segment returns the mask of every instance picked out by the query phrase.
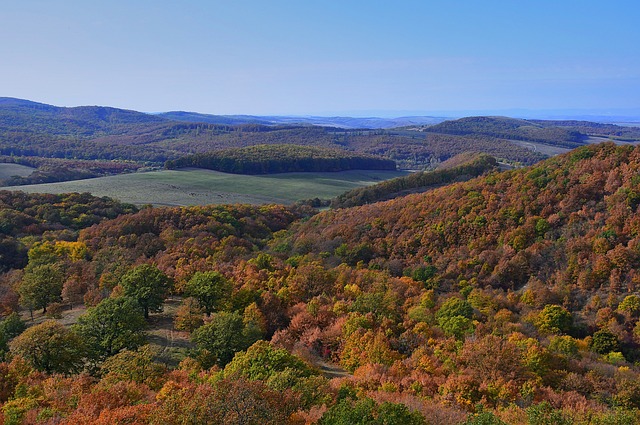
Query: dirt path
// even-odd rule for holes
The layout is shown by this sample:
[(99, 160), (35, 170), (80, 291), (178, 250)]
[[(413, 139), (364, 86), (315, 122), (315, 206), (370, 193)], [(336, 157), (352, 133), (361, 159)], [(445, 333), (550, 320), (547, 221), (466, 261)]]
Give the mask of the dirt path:
[(303, 358), (313, 366), (319, 369), (323, 376), (328, 379), (339, 378), (351, 377), (352, 375), (347, 371), (339, 365), (332, 362), (326, 360), (314, 353), (306, 349), (302, 350), (295, 353), (299, 355)]
[(172, 367), (175, 367), (185, 358), (188, 350), (194, 346), (190, 343), (188, 333), (175, 330), (173, 324), (173, 319), (182, 299), (175, 296), (167, 299), (164, 304), (162, 313), (152, 314), (149, 319), (148, 338), (148, 343), (158, 348), (159, 353), (158, 357), (160, 361), (167, 364)]
[(315, 364), (321, 371), (324, 376), (329, 379), (336, 378), (340, 378), (351, 377), (352, 375), (347, 371), (338, 365), (331, 363), (329, 363), (319, 358)]

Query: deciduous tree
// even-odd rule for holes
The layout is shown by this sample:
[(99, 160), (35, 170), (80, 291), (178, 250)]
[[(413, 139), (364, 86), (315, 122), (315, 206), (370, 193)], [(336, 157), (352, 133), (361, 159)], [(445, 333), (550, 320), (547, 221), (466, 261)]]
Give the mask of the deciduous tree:
[(162, 311), (162, 305), (171, 287), (171, 279), (155, 266), (147, 264), (143, 264), (132, 269), (122, 277), (121, 283), (126, 295), (135, 299), (144, 313), (144, 317), (148, 318), (150, 312), (158, 312)]
[(256, 342), (256, 336), (250, 334), (242, 316), (237, 313), (220, 312), (212, 316), (212, 320), (208, 323), (195, 330), (192, 335), (192, 339), (196, 344), (201, 353), (204, 354), (203, 359), (205, 366), (211, 366), (211, 364), (216, 364), (220, 366), (224, 366), (232, 360), (236, 352), (244, 350)]
[(94, 307), (88, 309), (86, 313), (78, 318), (78, 322), (74, 329), (86, 344), (89, 356), (96, 361), (100, 361), (117, 353), (123, 349), (134, 349), (143, 343), (145, 338), (143, 331), (146, 324), (143, 316), (134, 299), (127, 297), (107, 298)]
[(205, 312), (208, 317), (210, 314), (223, 308), (229, 299), (232, 289), (231, 283), (221, 274), (215, 271), (210, 271), (206, 272), (196, 272), (188, 282), (185, 289), (186, 294), (196, 299)]
[(61, 300), (61, 293), (64, 280), (63, 274), (57, 266), (53, 264), (45, 264), (27, 268), (21, 283), (18, 287), (18, 291), (22, 303), (31, 310), (41, 308), (43, 309), (43, 313), (46, 313), (46, 309), (49, 303)]
[(10, 344), (10, 349), (12, 353), (25, 359), (36, 369), (51, 373), (74, 373), (79, 371), (83, 364), (84, 350), (83, 340), (73, 331), (56, 321), (47, 321), (41, 324), (33, 326), (14, 339)]

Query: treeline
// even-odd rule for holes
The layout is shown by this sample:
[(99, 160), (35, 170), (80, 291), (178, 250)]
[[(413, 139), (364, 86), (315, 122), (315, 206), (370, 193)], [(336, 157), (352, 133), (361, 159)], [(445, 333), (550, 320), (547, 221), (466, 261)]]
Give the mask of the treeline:
[(241, 174), (264, 174), (294, 172), (327, 172), (353, 170), (396, 170), (395, 161), (367, 155), (359, 155), (343, 150), (305, 146), (287, 145), (258, 145), (244, 148), (228, 149), (201, 154), (192, 155), (166, 162), (165, 167), (169, 169), (192, 167), (209, 169), (223, 172)]
[(376, 155), (382, 155), (396, 161), (400, 169), (421, 169), (432, 168), (456, 155), (466, 152), (478, 152), (487, 154), (503, 161), (518, 165), (531, 165), (547, 157), (546, 156), (515, 144), (503, 139), (497, 139), (486, 136), (458, 136), (445, 134), (425, 133), (416, 132), (410, 135), (404, 134), (399, 135), (392, 131), (384, 134), (356, 135), (349, 137), (344, 143), (356, 151)]
[(458, 135), (483, 135), (497, 138), (527, 141), (547, 144), (569, 148), (574, 148), (584, 144), (586, 136), (573, 128), (547, 125), (543, 125), (538, 121), (534, 121), (501, 117), (468, 117), (441, 123), (423, 128), (424, 132), (429, 132)]
[(410, 193), (423, 192), (441, 185), (459, 181), (463, 181), (480, 175), (490, 170), (495, 169), (497, 162), (492, 156), (482, 154), (473, 157), (466, 155), (463, 163), (452, 167), (443, 168), (432, 171), (413, 173), (407, 176), (396, 178), (372, 185), (352, 190), (338, 196), (331, 201), (331, 208), (347, 208), (387, 200)]
[(607, 137), (615, 140), (628, 141), (636, 141), (640, 140), (640, 127), (625, 126), (584, 121), (564, 120), (565, 121), (530, 120), (533, 122), (544, 127), (556, 126), (573, 130), (588, 135)]
[(55, 158), (31, 157), (0, 157), (0, 163), (13, 163), (27, 166), (35, 168), (34, 172), (27, 176), (12, 176), (4, 179), (0, 179), (0, 186), (14, 186), (58, 182), (91, 178), (136, 171), (144, 166), (140, 163), (117, 161), (101, 161), (71, 160)]
[(137, 137), (127, 136), (90, 140), (76, 140), (52, 138), (46, 135), (33, 136), (28, 134), (13, 134), (9, 137), (2, 138), (0, 142), (0, 155), (7, 156), (16, 156), (67, 159), (96, 160), (117, 160), (147, 162), (161, 164), (169, 158), (179, 157), (180, 153), (151, 145), (118, 144), (115, 140), (121, 143), (125, 141), (136, 142)]

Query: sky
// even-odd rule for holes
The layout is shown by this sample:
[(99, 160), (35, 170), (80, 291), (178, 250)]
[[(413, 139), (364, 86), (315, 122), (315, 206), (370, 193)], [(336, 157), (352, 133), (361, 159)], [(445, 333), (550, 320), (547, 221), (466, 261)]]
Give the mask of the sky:
[(636, 0), (443, 0), (439, 1), (339, 0), (209, 0), (121, 0), (99, 1), (73, 0), (1, 0), (0, 19), (0, 96), (15, 97), (61, 106), (100, 105), (150, 112), (181, 110), (215, 114), (396, 116), (459, 112), (532, 111), (580, 111), (597, 114), (640, 113), (640, 3)]

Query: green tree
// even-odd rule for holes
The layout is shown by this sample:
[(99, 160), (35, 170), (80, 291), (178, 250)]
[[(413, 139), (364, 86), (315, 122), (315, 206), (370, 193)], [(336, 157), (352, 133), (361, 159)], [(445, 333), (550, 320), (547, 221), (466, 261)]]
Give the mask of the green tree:
[(12, 353), (25, 359), (36, 369), (50, 373), (62, 373), (66, 374), (79, 372), (83, 364), (83, 358), (85, 354), (83, 340), (73, 331), (58, 322), (50, 320), (27, 329), (10, 343), (10, 349)]
[(549, 349), (554, 352), (570, 357), (574, 357), (577, 356), (579, 350), (577, 341), (570, 336), (565, 335), (563, 336), (554, 336), (550, 338)]
[(592, 350), (600, 354), (607, 354), (611, 352), (619, 350), (619, 345), (618, 338), (612, 333), (606, 329), (602, 329), (594, 333), (590, 345)]
[(425, 419), (419, 412), (411, 412), (405, 405), (401, 404), (386, 402), (378, 405), (370, 398), (366, 398), (354, 401), (346, 397), (327, 410), (318, 422), (319, 425), (420, 425), (425, 424)]
[(636, 295), (630, 295), (625, 297), (618, 307), (619, 311), (625, 312), (635, 317), (637, 317), (640, 313), (640, 297)]
[(261, 340), (256, 342), (245, 351), (235, 355), (230, 363), (225, 366), (224, 373), (225, 377), (231, 377), (235, 375), (240, 375), (252, 380), (261, 380), (266, 381), (274, 375), (286, 370), (292, 371), (294, 376), (299, 378), (312, 376), (317, 373), (303, 361), (286, 350), (273, 347), (269, 342)]
[(114, 383), (122, 381), (132, 381), (138, 383), (145, 384), (157, 391), (162, 384), (163, 377), (166, 372), (166, 366), (153, 360), (157, 354), (150, 345), (146, 345), (134, 350), (125, 349), (113, 356), (108, 358), (101, 367), (104, 382)]
[(224, 366), (232, 360), (236, 352), (244, 350), (253, 344), (257, 340), (255, 335), (250, 335), (248, 331), (250, 330), (240, 314), (236, 313), (222, 312), (212, 315), (212, 320), (208, 323), (195, 330), (192, 335), (192, 339), (195, 343), (200, 353), (201, 360), (206, 367), (216, 364), (220, 366)]
[(43, 264), (31, 267), (29, 265), (26, 269), (22, 281), (18, 286), (17, 290), (20, 296), (21, 301), (25, 306), (31, 310), (42, 308), (44, 313), (46, 313), (46, 309), (50, 302), (61, 301), (61, 294), (64, 281), (64, 277), (59, 267), (53, 264)]
[(135, 299), (144, 313), (144, 317), (148, 318), (150, 312), (158, 312), (162, 311), (162, 305), (172, 285), (171, 279), (154, 265), (144, 264), (134, 268), (128, 272), (122, 277), (121, 282), (125, 295), (129, 296)]
[(470, 415), (468, 419), (461, 425), (508, 425), (503, 421), (497, 417), (491, 412), (487, 411), (483, 411), (476, 414)]
[(439, 326), (446, 334), (461, 339), (464, 335), (473, 331), (473, 324), (472, 320), (473, 314), (473, 308), (469, 302), (455, 297), (453, 297), (446, 300), (438, 310), (436, 314), (436, 318)]
[(103, 360), (125, 349), (135, 349), (145, 341), (144, 330), (146, 323), (134, 299), (127, 297), (118, 298), (107, 298), (94, 307), (88, 309), (84, 315), (80, 316), (74, 329), (85, 342), (90, 358), (97, 361)]
[(453, 297), (446, 300), (438, 310), (436, 314), (436, 318), (447, 317), (462, 316), (471, 319), (473, 315), (473, 308), (469, 302), (455, 297)]
[(445, 334), (449, 336), (453, 336), (458, 339), (462, 339), (465, 335), (473, 332), (473, 324), (472, 320), (467, 318), (463, 316), (453, 316), (451, 317), (442, 317), (438, 319), (438, 324)]
[(9, 341), (20, 334), (25, 330), (26, 326), (18, 314), (14, 312), (1, 321), (0, 322), (0, 360), (3, 360), (9, 349)]
[(232, 287), (231, 283), (221, 274), (215, 271), (207, 272), (196, 272), (186, 285), (185, 292), (188, 296), (195, 298), (208, 316), (215, 311), (219, 310), (226, 305), (231, 295)]
[(537, 320), (536, 324), (539, 330), (546, 333), (555, 333), (555, 334), (568, 332), (572, 328), (573, 321), (571, 313), (561, 306), (557, 305), (546, 305), (540, 313)]
[(534, 405), (527, 408), (526, 411), (528, 423), (532, 425), (570, 425), (571, 421), (564, 417), (562, 410), (553, 408), (547, 401)]

